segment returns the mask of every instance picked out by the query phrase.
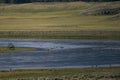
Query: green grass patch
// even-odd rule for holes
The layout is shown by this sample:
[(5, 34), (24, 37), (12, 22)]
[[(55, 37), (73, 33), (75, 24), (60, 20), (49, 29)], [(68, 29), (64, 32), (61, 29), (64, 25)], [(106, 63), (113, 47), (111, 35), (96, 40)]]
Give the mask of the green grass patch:
[(0, 54), (9, 53), (19, 52), (26, 51), (33, 51), (37, 49), (34, 48), (18, 48), (18, 47), (14, 49), (10, 49), (6, 47), (0, 47)]
[(118, 31), (80, 31), (74, 30), (76, 31), (0, 31), (0, 38), (36, 38), (40, 39), (38, 38), (49, 39), (109, 39), (120, 40), (120, 36), (119, 34), (120, 32)]
[[(55, 80), (55, 78), (57, 78), (61, 80), (61, 79), (61, 78), (65, 77), (70, 79), (69, 80), (73, 78), (81, 78), (83, 80), (83, 79), (86, 80), (100, 80), (98, 79), (103, 80), (113, 80), (120, 79), (120, 67), (107, 67), (109, 68), (104, 67), (102, 68), (82, 68), (84, 69), (80, 68), (72, 68), (68, 69), (70, 68), (66, 69), (38, 69), (34, 70), (30, 69), (26, 70), (21, 70), (5, 71), (0, 71), (0, 79), (4, 80), (8, 80), (10, 79), (14, 80), (16, 78), (18, 79), (29, 78), (27, 79), (32, 78), (36, 79), (40, 77), (46, 78), (49, 77), (50, 79)], [(62, 80), (66, 80), (67, 79), (62, 79)]]

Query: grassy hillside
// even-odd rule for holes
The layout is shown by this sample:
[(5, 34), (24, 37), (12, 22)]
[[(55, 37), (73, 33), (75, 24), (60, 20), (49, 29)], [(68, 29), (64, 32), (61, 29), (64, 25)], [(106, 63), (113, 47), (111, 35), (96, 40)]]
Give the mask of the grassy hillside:
[[(112, 2), (105, 3), (107, 2), (101, 3), (94, 3), (76, 2), (65, 2), (63, 3), (37, 3), (19, 4), (14, 4), (10, 5), (4, 4), (0, 5), (0, 31), (94, 31), (92, 32), (101, 31), (120, 31), (120, 22), (119, 24), (120, 19), (114, 20), (110, 20), (108, 19), (113, 17), (113, 15), (96, 15), (98, 16), (92, 15), (85, 15), (82, 13), (89, 12), (90, 12), (91, 9), (96, 10), (97, 8), (97, 7), (106, 5), (108, 8), (110, 4), (114, 8), (117, 4), (117, 8), (120, 8), (120, 7), (118, 4), (119, 2)], [(1, 37), (5, 37), (1, 35), (0, 35)], [(96, 11), (92, 11), (93, 13)], [(115, 34), (116, 36), (115, 32), (113, 35)], [(102, 9), (104, 8), (103, 6)], [(92, 34), (91, 32), (90, 34)], [(10, 36), (9, 34), (8, 36)], [(97, 6), (98, 5), (100, 6)], [(110, 7), (111, 9), (111, 6)]]
[(94, 68), (78, 69), (80, 68), (72, 69), (46, 69), (32, 70), (28, 69), (30, 70), (21, 70), (5, 71), (0, 71), (0, 80), (119, 80), (120, 78), (120, 67), (110, 67), (106, 68)]

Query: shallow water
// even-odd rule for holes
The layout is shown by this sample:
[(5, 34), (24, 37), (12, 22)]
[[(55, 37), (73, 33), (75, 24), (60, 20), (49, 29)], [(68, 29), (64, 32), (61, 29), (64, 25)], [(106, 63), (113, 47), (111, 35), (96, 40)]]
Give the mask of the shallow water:
[(0, 54), (0, 69), (11, 69), (9, 68), (16, 69), (26, 69), (31, 68), (29, 69), (44, 68), (75, 68), (84, 67), (88, 67), (96, 65), (101, 66), (107, 66), (114, 65), (119, 66), (120, 64), (120, 41), (106, 40), (78, 40), (56, 39), (50, 39), (46, 40), (42, 39), (20, 39), (0, 39), (0, 46), (6, 46), (9, 44), (7, 43), (12, 43), (17, 47), (26, 47), (43, 48), (36, 51), (31, 51), (12, 53)]

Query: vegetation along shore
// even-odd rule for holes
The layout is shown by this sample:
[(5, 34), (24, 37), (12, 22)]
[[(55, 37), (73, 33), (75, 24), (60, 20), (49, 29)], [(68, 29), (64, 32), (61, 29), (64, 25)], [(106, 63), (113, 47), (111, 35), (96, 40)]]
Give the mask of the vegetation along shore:
[(21, 47), (17, 47), (14, 49), (10, 49), (6, 47), (0, 47), (0, 54), (5, 53), (11, 53), (24, 51), (33, 51), (38, 49), (32, 48), (27, 48), (23, 47), (25, 48)]
[(89, 31), (90, 30), (86, 31), (81, 31), (83, 30), (79, 31), (78, 30), (72, 31), (73, 30), (69, 31), (64, 31), (64, 30), (62, 31), (0, 31), (0, 38), (35, 38), (50, 39), (109, 39), (120, 40), (120, 31), (93, 31), (95, 30)]
[(62, 69), (38, 69), (34, 70), (30, 69), (24, 70), (18, 70), (4, 71), (0, 71), (0, 80), (119, 80), (120, 78), (120, 67), (103, 67), (99, 68), (72, 68), (68, 69), (70, 68)]

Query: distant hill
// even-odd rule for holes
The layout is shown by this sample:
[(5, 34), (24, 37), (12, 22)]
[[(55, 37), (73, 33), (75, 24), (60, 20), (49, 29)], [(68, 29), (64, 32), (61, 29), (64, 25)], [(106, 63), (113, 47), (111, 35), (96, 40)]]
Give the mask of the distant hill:
[(73, 2), (78, 1), (91, 2), (107, 2), (116, 1), (120, 1), (120, 0), (0, 0), (0, 3), (16, 3), (14, 4), (26, 3), (39, 2)]

